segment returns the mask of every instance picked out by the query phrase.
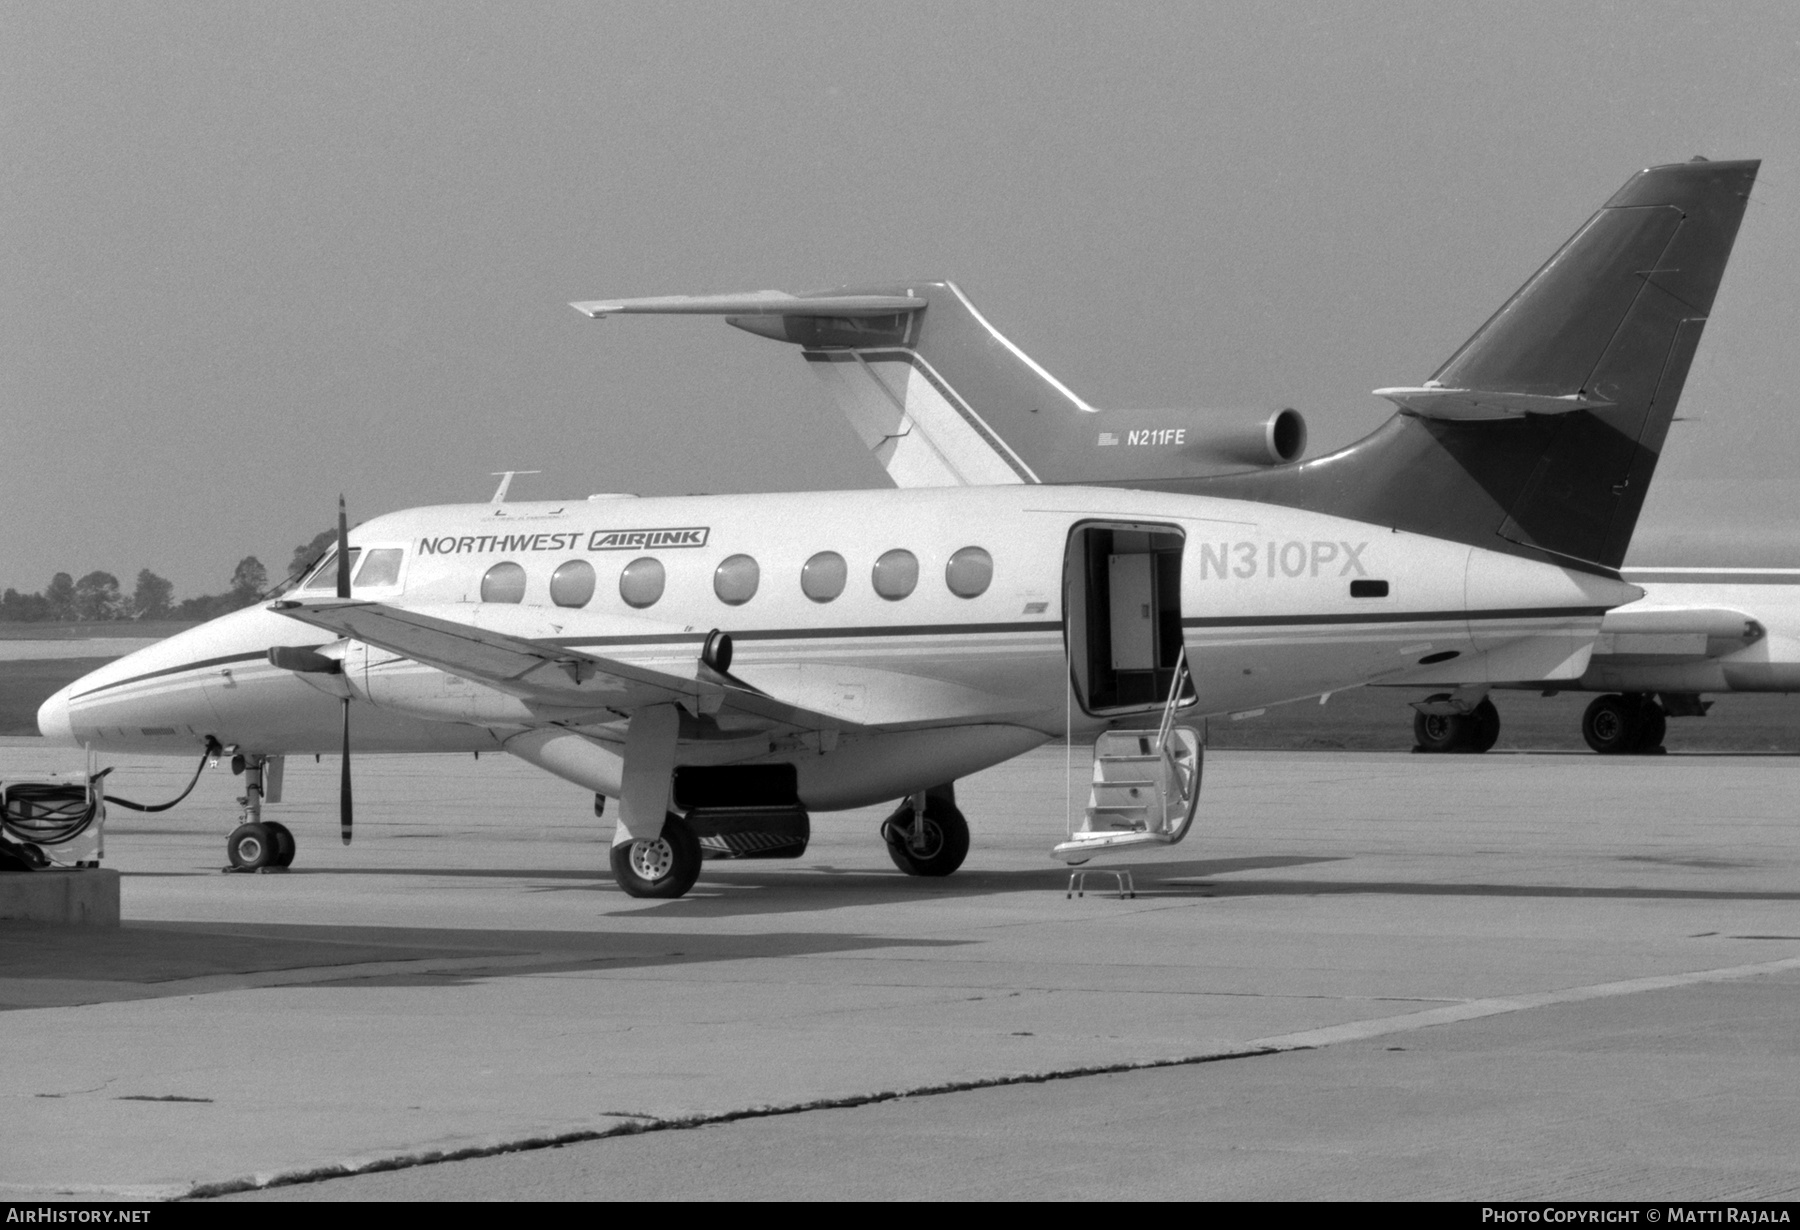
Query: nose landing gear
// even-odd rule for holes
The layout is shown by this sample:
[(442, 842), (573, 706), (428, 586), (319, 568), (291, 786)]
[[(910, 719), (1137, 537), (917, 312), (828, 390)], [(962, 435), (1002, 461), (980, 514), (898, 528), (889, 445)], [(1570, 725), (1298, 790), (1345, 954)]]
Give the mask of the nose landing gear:
[(232, 757), (232, 769), (245, 777), (245, 794), (237, 800), (240, 806), (239, 823), (227, 839), (228, 864), (225, 872), (258, 872), (286, 870), (294, 860), (297, 844), (290, 830), (280, 822), (262, 820), (262, 808), (266, 795), (278, 800), (280, 770), (276, 758), (239, 754)]

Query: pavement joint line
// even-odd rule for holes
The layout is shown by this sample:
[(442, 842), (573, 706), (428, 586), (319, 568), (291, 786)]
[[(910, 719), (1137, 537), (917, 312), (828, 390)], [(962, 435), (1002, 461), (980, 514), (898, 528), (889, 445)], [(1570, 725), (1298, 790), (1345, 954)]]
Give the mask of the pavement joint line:
[(670, 1118), (641, 1117), (609, 1128), (574, 1130), (448, 1150), (431, 1150), (363, 1161), (356, 1160), (196, 1185), (175, 1199), (190, 1200), (556, 1147), (655, 1132), (687, 1130), (754, 1119), (783, 1117), (823, 1110), (850, 1109), (907, 1099), (1213, 1063), (1301, 1051), (1537, 1008), (1770, 975), (1800, 969), (1800, 956), (1773, 961), (1668, 975), (1659, 975), (1522, 995), (1479, 999), (1435, 1009), (1256, 1039), (1234, 1048), (1179, 1057), (1127, 1061), (939, 1083), (908, 1088)]

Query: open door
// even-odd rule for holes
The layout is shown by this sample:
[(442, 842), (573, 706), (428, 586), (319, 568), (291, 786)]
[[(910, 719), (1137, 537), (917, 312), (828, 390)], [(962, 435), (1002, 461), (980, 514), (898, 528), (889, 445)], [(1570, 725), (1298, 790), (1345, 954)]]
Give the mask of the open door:
[[(1127, 523), (1085, 523), (1072, 530), (1065, 560), (1064, 598), (1066, 647), (1076, 697), (1088, 714), (1111, 715), (1153, 711), (1168, 702), (1182, 648), (1180, 593), (1184, 534), (1175, 526)], [(1192, 699), (1192, 683), (1185, 679), (1180, 704)]]

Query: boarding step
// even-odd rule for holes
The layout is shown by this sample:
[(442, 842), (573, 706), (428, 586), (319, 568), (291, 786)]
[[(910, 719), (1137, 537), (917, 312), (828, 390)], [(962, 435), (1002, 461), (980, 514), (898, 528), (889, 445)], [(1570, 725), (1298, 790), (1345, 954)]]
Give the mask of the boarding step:
[(1071, 864), (1081, 864), (1097, 854), (1174, 844), (1184, 837), (1197, 809), (1204, 749), (1199, 731), (1167, 722), (1160, 731), (1105, 732), (1096, 742), (1090, 794), (1082, 825), (1052, 850), (1053, 857)]

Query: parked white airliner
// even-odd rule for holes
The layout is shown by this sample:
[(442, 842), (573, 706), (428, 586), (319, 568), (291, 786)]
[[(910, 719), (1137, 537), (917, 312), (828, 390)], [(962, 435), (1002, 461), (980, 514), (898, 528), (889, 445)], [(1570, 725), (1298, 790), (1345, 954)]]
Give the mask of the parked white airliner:
[[(1169, 710), (1130, 794), (1194, 777), (1167, 725), (1370, 683), (1452, 669), (1456, 682), (1580, 678), (1606, 612), (1640, 596), (1616, 571), (1758, 165), (1714, 161), (1639, 173), (1423, 387), (1387, 391), (1402, 409), (1372, 437), (1319, 461), (1148, 488), (1020, 482), (906, 490), (443, 506), (392, 513), (360, 525), (298, 589), (111, 663), (51, 697), (38, 716), (46, 736), (95, 748), (192, 754), (211, 744), (242, 757), (251, 806), (228, 846), (240, 866), (292, 859), (292, 835), (260, 819), (260, 799), (278, 797), (280, 756), (305, 752), (503, 750), (618, 802), (612, 868), (629, 893), (676, 897), (693, 885), (702, 857), (777, 857), (804, 850), (812, 813), (903, 799), (882, 830), (895, 863), (910, 874), (948, 875), (969, 846), (953, 781), (1053, 738)], [(578, 304), (594, 316), (629, 310), (722, 311), (757, 331), (785, 335), (888, 399), (887, 453), (931, 463), (906, 420), (921, 399), (946, 405), (971, 432), (986, 430), (956, 390), (981, 380), (1053, 392), (1062, 388), (1015, 349), (939, 330), (936, 364), (920, 348), (961, 298), (940, 283), (875, 291)], [(1120, 798), (1090, 808), (1090, 821), (1177, 836), (1186, 825), (1144, 815)], [(872, 343), (913, 357), (871, 361)]]

